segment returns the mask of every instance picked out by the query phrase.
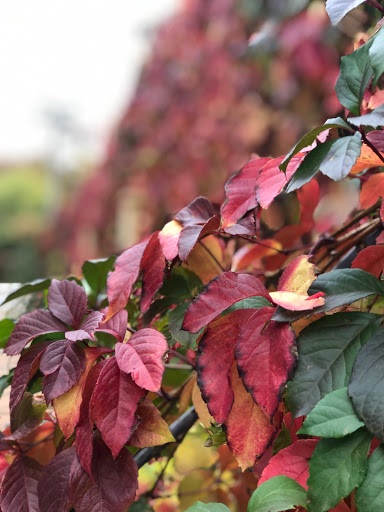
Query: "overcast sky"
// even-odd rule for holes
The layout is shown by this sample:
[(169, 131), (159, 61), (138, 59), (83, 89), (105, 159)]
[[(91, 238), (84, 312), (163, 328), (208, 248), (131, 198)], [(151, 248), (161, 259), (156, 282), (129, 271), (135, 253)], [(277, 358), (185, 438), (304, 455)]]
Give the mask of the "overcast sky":
[(0, 162), (8, 159), (15, 160), (39, 156), (47, 150), (47, 123), (44, 111), (67, 111), (84, 131), (100, 146), (111, 128), (117, 120), (133, 89), (140, 66), (149, 47), (143, 31), (154, 26), (174, 12), (181, 0), (1, 0), (0, 10)]

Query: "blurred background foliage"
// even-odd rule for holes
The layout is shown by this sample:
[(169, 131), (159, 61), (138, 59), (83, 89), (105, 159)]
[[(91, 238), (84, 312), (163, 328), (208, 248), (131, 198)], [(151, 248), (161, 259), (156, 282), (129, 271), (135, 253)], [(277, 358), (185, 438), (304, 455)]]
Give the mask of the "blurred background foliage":
[(340, 55), (353, 49), (350, 34), (366, 29), (364, 11), (351, 12), (337, 29), (330, 26), (323, 0), (209, 0), (180, 0), (178, 12), (152, 34), (151, 51), (138, 80), (135, 92), (110, 137), (103, 161), (92, 169), (82, 161), (73, 169), (55, 169), (53, 158), (0, 166), (0, 205), (2, 222), (0, 228), (1, 281), (24, 281), (44, 275), (65, 275), (70, 271), (76, 274), (85, 259), (101, 257), (121, 251), (166, 222), (170, 215), (201, 194), (218, 201), (223, 200), (223, 186), (228, 176), (245, 164), (252, 154), (278, 156), (285, 153), (304, 132), (340, 112), (334, 91)]

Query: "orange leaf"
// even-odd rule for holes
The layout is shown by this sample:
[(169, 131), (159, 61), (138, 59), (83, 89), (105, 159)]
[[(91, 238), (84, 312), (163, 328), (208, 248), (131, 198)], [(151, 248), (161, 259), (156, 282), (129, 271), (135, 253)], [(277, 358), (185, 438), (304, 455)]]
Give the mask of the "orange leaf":
[(211, 236), (205, 238), (193, 248), (188, 258), (188, 265), (185, 266), (199, 276), (204, 285), (206, 284), (218, 275), (222, 273), (222, 270), (219, 264), (223, 264), (223, 251), (218, 239), (211, 235)]
[(128, 444), (139, 448), (161, 445), (175, 441), (175, 440), (169, 429), (168, 425), (162, 417), (158, 409), (151, 401), (146, 398), (137, 408), (136, 415), (141, 420), (137, 428), (129, 440)]
[[(357, 159), (355, 165), (351, 168), (350, 174), (357, 174), (363, 171), (363, 170), (375, 167), (382, 166), (383, 162), (376, 153), (374, 153), (370, 147), (365, 144), (363, 144), (360, 155)], [(384, 158), (384, 154), (382, 153), (382, 154)]]
[(380, 197), (384, 197), (384, 173), (379, 173), (373, 175), (369, 177), (367, 181), (363, 184), (360, 195), (360, 204), (362, 208), (368, 208), (373, 205)]
[(249, 268), (247, 267), (259, 268), (263, 268), (264, 266), (263, 262), (266, 257), (273, 255), (279, 254), (278, 250), (282, 249), (281, 243), (271, 239), (266, 239), (262, 241), (263, 245), (255, 244), (243, 246), (234, 255), (232, 259), (232, 271), (239, 271)]
[(195, 376), (194, 381), (195, 379), (194, 386), (192, 392), (192, 399), (195, 409), (200, 421), (205, 428), (209, 428), (214, 422), (213, 418), (210, 414), (208, 408), (206, 404), (203, 400), (200, 390), (197, 385), (197, 379)]

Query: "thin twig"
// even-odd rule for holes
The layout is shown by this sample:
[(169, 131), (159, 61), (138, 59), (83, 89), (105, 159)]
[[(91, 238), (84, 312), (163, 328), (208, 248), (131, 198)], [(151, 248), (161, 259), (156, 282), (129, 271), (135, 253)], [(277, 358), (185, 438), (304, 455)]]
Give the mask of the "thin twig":
[(195, 369), (195, 365), (185, 356), (182, 354), (171, 348), (170, 347), (169, 352), (170, 354), (175, 357), (183, 361), (194, 369)]
[(209, 248), (207, 248), (199, 239), (199, 244), (206, 250), (215, 262), (221, 270), (223, 272), (225, 272), (225, 270), (221, 264), (214, 255)]
[(370, 147), (373, 152), (374, 152), (380, 159), (384, 164), (384, 157), (377, 149), (367, 138), (364, 132), (361, 132), (362, 135), (362, 139), (366, 145)]

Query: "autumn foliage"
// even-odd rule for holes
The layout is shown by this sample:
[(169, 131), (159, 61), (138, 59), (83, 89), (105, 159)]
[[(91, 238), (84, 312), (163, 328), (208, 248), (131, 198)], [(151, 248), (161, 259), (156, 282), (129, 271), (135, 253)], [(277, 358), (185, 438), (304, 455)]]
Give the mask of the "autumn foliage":
[[(178, 510), (272, 512), (291, 510), (317, 512), (370, 512), (384, 508), (384, 381), (383, 377), (384, 339), (382, 325), (384, 286), (381, 279), (384, 266), (382, 186), (384, 108), (380, 86), (384, 67), (384, 29), (379, 22), (358, 42), (355, 51), (343, 57), (335, 90), (345, 115), (330, 119), (303, 136), (286, 155), (277, 158), (253, 156), (225, 185), (225, 201), (220, 205), (200, 196), (173, 215), (167, 224), (115, 258), (85, 261), (80, 278), (44, 280), (26, 285), (7, 297), (6, 302), (28, 293), (45, 291), (42, 308), (23, 315), (15, 324), (9, 318), (0, 323), (1, 340), (7, 355), (20, 355), (16, 368), (3, 378), (3, 387), (11, 384), (10, 405), (11, 423), (0, 438), (1, 505), (2, 512), (83, 512), (125, 512), (131, 510), (170, 512)], [(326, 9), (333, 23), (337, 23), (361, 2), (328, 0)], [(384, 6), (373, 0), (367, 4), (383, 14)]]

